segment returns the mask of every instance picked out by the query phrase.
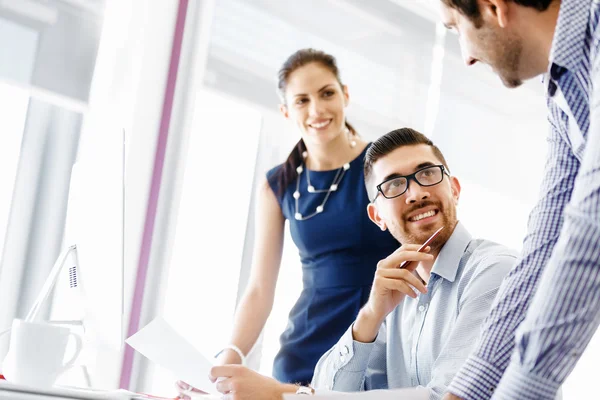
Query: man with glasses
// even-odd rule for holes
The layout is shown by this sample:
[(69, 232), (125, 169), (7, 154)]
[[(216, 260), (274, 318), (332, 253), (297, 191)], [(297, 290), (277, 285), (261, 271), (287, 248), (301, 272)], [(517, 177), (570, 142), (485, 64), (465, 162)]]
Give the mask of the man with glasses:
[[(364, 168), (367, 191), (371, 200), (367, 210), (371, 220), (383, 230), (387, 230), (404, 245), (379, 263), (368, 302), (361, 310), (356, 320), (339, 342), (319, 360), (312, 383), (315, 388), (339, 391), (356, 391), (424, 386), (430, 390), (430, 398), (440, 398), (446, 390), (456, 371), (471, 351), (479, 333), (479, 327), (489, 310), (503, 278), (516, 262), (516, 253), (498, 244), (483, 239), (474, 239), (458, 220), (456, 209), (461, 189), (458, 179), (451, 175), (442, 153), (425, 135), (405, 127), (388, 133), (373, 143), (367, 151)], [(442, 226), (441, 232), (422, 252), (418, 248)]]

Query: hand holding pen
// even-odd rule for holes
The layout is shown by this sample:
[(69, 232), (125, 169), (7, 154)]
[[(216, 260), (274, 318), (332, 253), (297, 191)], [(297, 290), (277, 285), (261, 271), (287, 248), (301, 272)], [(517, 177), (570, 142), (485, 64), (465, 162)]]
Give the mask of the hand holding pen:
[[(433, 241), (439, 234), (442, 230), (443, 230), (444, 226), (442, 226), (431, 235), (418, 249), (417, 252), (423, 252)], [(406, 260), (400, 264), (400, 268), (405, 268), (407, 264), (411, 262), (412, 261)]]
[(427, 288), (420, 278), (413, 273), (419, 262), (431, 262), (435, 258), (427, 252), (431, 250), (429, 246), (442, 229), (441, 227), (427, 240), (422, 245), (408, 244), (403, 245), (389, 256), (378, 263), (377, 269), (368, 302), (360, 312), (353, 327), (353, 335), (355, 340), (362, 342), (372, 342), (385, 318), (399, 305), (406, 296), (416, 298), (419, 292), (423, 294), (427, 293)]

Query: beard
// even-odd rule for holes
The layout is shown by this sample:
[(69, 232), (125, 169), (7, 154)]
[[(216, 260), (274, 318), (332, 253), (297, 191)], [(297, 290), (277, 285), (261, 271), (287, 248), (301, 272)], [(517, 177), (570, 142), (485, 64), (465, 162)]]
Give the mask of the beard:
[(506, 88), (515, 88), (521, 86), (523, 81), (520, 77), (520, 71), (522, 66), (523, 44), (521, 39), (517, 35), (503, 32), (499, 33), (493, 28), (482, 26), (477, 37), (480, 44), (486, 48), (486, 57), (483, 61), (490, 66), (499, 77)]
[[(456, 208), (452, 202), (446, 206), (440, 202), (425, 201), (414, 204), (405, 214), (401, 220), (389, 225), (388, 228), (393, 237), (403, 244), (422, 244), (437, 230), (443, 226), (444, 228), (436, 238), (430, 245), (432, 253), (438, 251), (446, 242), (451, 235), (457, 222), (456, 213)], [(427, 206), (432, 206), (437, 208), (438, 212), (436, 220), (424, 226), (416, 227), (405, 216)]]

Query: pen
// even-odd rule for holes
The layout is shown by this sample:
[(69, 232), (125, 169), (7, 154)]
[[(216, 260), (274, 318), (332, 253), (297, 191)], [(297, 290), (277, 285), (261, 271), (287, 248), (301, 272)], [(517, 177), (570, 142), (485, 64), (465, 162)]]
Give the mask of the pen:
[[(422, 245), (417, 251), (418, 252), (422, 252), (438, 235), (444, 227), (445, 226), (442, 226), (429, 237)], [(401, 263), (399, 268), (403, 268), (411, 262), (407, 260)]]

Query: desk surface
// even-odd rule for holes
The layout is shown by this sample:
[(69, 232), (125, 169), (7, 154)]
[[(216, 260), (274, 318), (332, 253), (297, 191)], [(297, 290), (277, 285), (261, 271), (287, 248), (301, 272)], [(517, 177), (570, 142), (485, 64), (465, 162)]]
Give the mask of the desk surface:
[(3, 380), (0, 383), (0, 399), (23, 400), (128, 400), (149, 399), (149, 397), (121, 390), (104, 391), (69, 388), (45, 388), (43, 389), (13, 384)]

